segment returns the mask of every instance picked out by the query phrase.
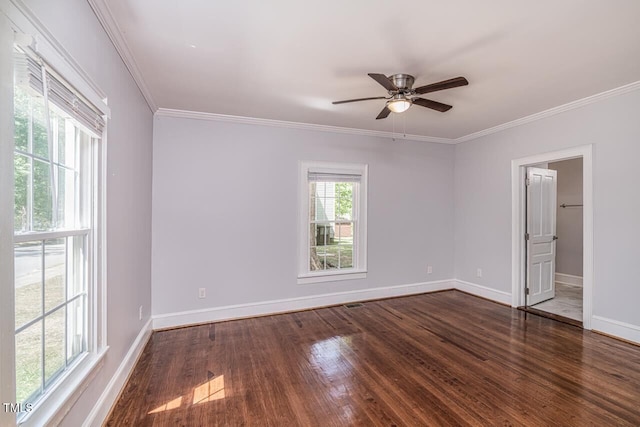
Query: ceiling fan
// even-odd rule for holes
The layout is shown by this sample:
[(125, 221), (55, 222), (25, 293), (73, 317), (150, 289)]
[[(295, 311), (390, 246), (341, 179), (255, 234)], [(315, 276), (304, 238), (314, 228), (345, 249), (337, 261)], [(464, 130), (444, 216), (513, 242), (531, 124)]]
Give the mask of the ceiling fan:
[(445, 112), (452, 108), (452, 106), (431, 100), (413, 96), (468, 85), (467, 79), (463, 77), (457, 77), (439, 82), (430, 84), (416, 88), (411, 88), (415, 80), (413, 76), (406, 74), (395, 74), (387, 77), (384, 74), (372, 73), (367, 74), (381, 85), (388, 91), (389, 97), (384, 96), (353, 99), (332, 102), (334, 105), (346, 103), (380, 99), (387, 99), (386, 105), (375, 119), (385, 119), (391, 112), (400, 113), (406, 111), (411, 105), (415, 104), (441, 112)]

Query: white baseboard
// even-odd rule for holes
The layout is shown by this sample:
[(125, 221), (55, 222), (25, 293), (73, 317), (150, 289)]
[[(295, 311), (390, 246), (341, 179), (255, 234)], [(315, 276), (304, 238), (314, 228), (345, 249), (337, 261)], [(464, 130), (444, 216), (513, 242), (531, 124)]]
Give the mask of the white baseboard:
[(511, 306), (511, 293), (506, 292), (497, 290), (473, 283), (460, 280), (455, 280), (455, 288), (462, 291), (497, 302)]
[(592, 318), (592, 330), (602, 332), (606, 334), (624, 339), (636, 343), (640, 344), (640, 326), (630, 324), (594, 315)]
[(576, 286), (582, 287), (583, 285), (583, 278), (584, 277), (555, 272), (555, 282)]
[(103, 424), (110, 411), (120, 394), (147, 342), (152, 332), (152, 319), (149, 320), (143, 327), (134, 341), (126, 355), (93, 408), (84, 422), (83, 427), (97, 426)]
[(261, 302), (226, 306), (200, 310), (195, 310), (157, 315), (153, 316), (153, 326), (154, 330), (227, 320), (287, 312), (309, 309), (346, 303), (408, 295), (451, 289), (455, 288), (455, 280), (442, 280), (436, 281), (351, 291)]

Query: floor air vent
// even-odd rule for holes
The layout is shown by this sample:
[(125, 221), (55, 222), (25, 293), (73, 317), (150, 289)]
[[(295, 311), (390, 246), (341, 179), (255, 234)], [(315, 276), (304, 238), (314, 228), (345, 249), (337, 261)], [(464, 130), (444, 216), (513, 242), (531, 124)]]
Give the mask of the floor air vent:
[(351, 303), (349, 304), (345, 304), (344, 307), (349, 309), (354, 308), (356, 308), (364, 306), (364, 304), (360, 303)]

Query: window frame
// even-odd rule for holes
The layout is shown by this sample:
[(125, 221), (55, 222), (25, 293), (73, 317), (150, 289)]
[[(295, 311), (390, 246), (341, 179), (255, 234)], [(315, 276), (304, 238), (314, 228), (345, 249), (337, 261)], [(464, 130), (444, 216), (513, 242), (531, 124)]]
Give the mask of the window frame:
[[(298, 222), (298, 253), (297, 284), (306, 284), (345, 280), (363, 279), (367, 277), (367, 221), (368, 165), (357, 163), (326, 162), (314, 161), (300, 161), (299, 167)], [(353, 267), (351, 268), (311, 271), (309, 267), (310, 251), (310, 229), (311, 221), (309, 217), (310, 199), (309, 187), (310, 187), (309, 173), (360, 175), (360, 180), (353, 193), (353, 219), (354, 224), (353, 241)]]
[[(107, 124), (97, 141), (92, 138), (90, 160), (93, 169), (92, 180), (91, 219), (93, 230), (86, 243), (93, 255), (86, 272), (88, 276), (87, 291), (92, 293), (87, 301), (87, 351), (78, 356), (70, 369), (66, 369), (43, 395), (32, 405), (29, 411), (18, 414), (4, 411), (0, 414), (0, 425), (41, 425), (59, 423), (104, 364), (104, 358), (108, 350), (107, 340), (106, 297), (106, 194)], [(0, 20), (3, 25), (0, 46), (0, 56), (3, 60), (0, 66), (0, 75), (13, 75), (13, 60), (4, 61), (13, 57), (13, 46), (27, 47), (50, 66), (61, 77), (97, 109), (106, 122), (110, 117), (110, 110), (106, 102), (106, 97), (88, 75), (39, 22), (35, 17), (12, 2), (6, 2), (0, 10)], [(3, 272), (0, 276), (0, 288), (3, 298), (0, 320), (2, 331), (0, 335), (0, 346), (2, 357), (0, 363), (0, 393), (3, 402), (16, 403), (15, 348), (15, 334), (7, 334), (9, 329), (14, 330), (15, 305), (14, 278), (14, 244), (13, 203), (2, 203), (0, 227), (0, 256)], [(12, 166), (14, 161), (13, 119), (13, 79), (4, 80), (0, 94), (0, 120), (12, 124), (0, 132), (0, 149), (3, 159), (7, 153)], [(13, 166), (0, 171), (0, 194), (3, 200), (14, 199)]]

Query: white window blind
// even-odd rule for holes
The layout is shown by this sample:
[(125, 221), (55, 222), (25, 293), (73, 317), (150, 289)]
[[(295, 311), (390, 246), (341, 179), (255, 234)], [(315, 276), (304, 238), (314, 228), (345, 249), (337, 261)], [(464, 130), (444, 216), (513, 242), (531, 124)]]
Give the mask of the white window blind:
[(14, 59), (16, 84), (23, 85), (30, 87), (40, 94), (45, 95), (45, 90), (50, 101), (84, 126), (101, 137), (105, 124), (104, 116), (91, 103), (57, 77), (56, 73), (39, 58), (35, 58), (24, 52), (14, 52)]
[(361, 178), (360, 174), (334, 173), (317, 172), (309, 171), (308, 174), (308, 181), (311, 182), (360, 182)]

